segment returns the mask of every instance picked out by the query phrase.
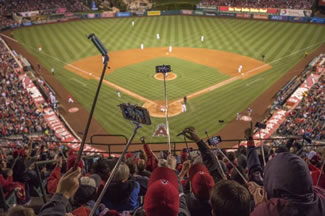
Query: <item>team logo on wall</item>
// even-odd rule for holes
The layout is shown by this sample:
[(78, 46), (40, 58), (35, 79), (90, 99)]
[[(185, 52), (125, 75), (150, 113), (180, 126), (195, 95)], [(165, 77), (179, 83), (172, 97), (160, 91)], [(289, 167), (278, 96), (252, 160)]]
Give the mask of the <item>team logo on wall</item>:
[(156, 129), (153, 135), (153, 137), (166, 137), (168, 136), (166, 126), (163, 124), (159, 124)]

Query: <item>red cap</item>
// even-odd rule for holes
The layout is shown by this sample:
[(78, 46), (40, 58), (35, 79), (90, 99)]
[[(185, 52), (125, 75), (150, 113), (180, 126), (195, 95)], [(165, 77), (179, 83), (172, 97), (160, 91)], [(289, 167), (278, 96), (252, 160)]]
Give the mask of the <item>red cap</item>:
[(153, 172), (149, 180), (148, 187), (144, 202), (144, 208), (147, 216), (177, 216), (179, 207), (179, 199), (178, 182), (176, 174), (171, 169), (164, 167), (157, 167)]
[(204, 164), (199, 163), (194, 165), (190, 168), (189, 173), (192, 189), (192, 191), (196, 198), (200, 199), (201, 200), (208, 200), (211, 188), (215, 185), (215, 183), (207, 168), (206, 168)]

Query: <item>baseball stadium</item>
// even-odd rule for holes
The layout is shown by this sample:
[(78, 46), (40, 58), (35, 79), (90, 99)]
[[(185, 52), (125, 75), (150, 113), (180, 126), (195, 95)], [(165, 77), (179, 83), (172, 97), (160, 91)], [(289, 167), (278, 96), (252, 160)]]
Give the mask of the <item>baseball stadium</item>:
[[(0, 215), (88, 215), (132, 215), (165, 216), (278, 215), (302, 215), (313, 216), (325, 214), (325, 87), (325, 0), (280, 0), (268, 1), (258, 0), (56, 0), (0, 0), (0, 76), (1, 110), (0, 133), (1, 154), (0, 185)], [(271, 210), (267, 207), (273, 200), (277, 202)], [(140, 113), (140, 117), (132, 117), (133, 113)]]

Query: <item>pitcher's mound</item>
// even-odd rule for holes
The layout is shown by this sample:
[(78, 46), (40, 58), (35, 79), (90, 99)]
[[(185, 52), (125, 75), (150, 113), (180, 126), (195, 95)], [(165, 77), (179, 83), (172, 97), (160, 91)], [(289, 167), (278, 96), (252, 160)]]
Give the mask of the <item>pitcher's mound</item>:
[[(168, 80), (172, 80), (176, 79), (177, 75), (174, 73), (167, 73), (166, 81)], [(154, 77), (155, 79), (160, 80), (164, 80), (163, 74), (161, 73), (156, 73)]]

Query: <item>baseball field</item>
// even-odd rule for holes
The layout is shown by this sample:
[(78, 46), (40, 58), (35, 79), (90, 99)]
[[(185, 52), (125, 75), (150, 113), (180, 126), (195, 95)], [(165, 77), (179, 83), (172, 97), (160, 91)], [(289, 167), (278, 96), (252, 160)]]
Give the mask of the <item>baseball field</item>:
[[(94, 45), (85, 36), (94, 32), (108, 49), (110, 58), (110, 67), (107, 71), (94, 116), (108, 133), (130, 135), (133, 126), (122, 117), (118, 104), (127, 102), (148, 108), (152, 117), (152, 125), (142, 127), (137, 136), (145, 135), (149, 141), (166, 141), (166, 138), (151, 137), (159, 123), (165, 123), (164, 114), (160, 110), (164, 102), (164, 84), (160, 77), (155, 74), (155, 66), (163, 64), (171, 65), (173, 72), (167, 78), (167, 92), (170, 111), (169, 123), (172, 140), (178, 140), (177, 134), (189, 125), (196, 127), (200, 135), (204, 135), (204, 129), (215, 135), (225, 124), (219, 124), (218, 119), (227, 123), (236, 117), (237, 112), (246, 113), (247, 106), (284, 75), (303, 58), (306, 52), (310, 53), (325, 42), (325, 27), (320, 25), (262, 21), (183, 16), (163, 16), (165, 17), (97, 19), (36, 26), (18, 29), (13, 32), (14, 38), (22, 44), (29, 53), (35, 56), (48, 71), (55, 69), (54, 76), (86, 110), (90, 110), (102, 68), (102, 59)], [(187, 111), (182, 113), (183, 96), (188, 97)], [(241, 64), (243, 68), (239, 74), (238, 68)], [(121, 92), (121, 98), (117, 94), (117, 90)], [(145, 49), (139, 49), (142, 43)], [(172, 45), (172, 52), (168, 49)], [(134, 21), (134, 26), (130, 25)]]

